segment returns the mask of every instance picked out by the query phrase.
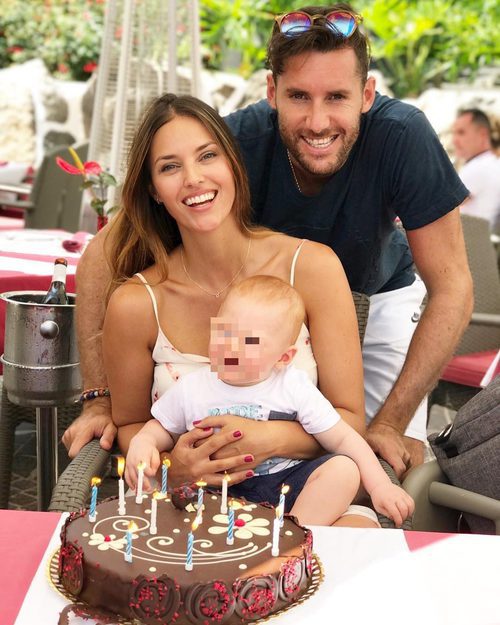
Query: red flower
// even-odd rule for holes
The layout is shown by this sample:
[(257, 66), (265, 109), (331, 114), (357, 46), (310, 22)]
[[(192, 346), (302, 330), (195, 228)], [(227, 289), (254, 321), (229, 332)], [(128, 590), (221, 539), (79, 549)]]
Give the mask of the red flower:
[(96, 62), (90, 61), (91, 62), (87, 62), (83, 67), (83, 71), (87, 73), (92, 73), (98, 66)]
[(56, 161), (60, 168), (66, 172), (73, 175), (98, 175), (101, 173), (102, 169), (100, 165), (97, 162), (89, 161), (82, 164), (82, 169), (69, 163), (60, 157), (56, 157)]
[(20, 46), (12, 46), (8, 48), (8, 52), (12, 54), (19, 53), (23, 51), (24, 49)]

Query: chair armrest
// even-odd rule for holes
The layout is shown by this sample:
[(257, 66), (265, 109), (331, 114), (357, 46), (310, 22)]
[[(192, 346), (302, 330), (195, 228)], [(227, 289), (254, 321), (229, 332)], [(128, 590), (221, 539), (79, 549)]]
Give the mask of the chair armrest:
[(436, 459), (412, 468), (408, 473), (402, 484), (403, 489), (415, 500), (415, 511), (413, 517), (413, 529), (419, 531), (431, 531), (456, 532), (458, 527), (458, 512), (432, 503), (429, 498), (429, 487), (432, 482), (439, 481), (448, 483), (447, 477), (441, 469)]
[[(401, 484), (394, 471), (391, 465), (381, 458), (378, 459), (383, 469), (388, 476), (392, 483), (401, 486)], [(393, 520), (377, 512), (378, 519), (380, 524), (383, 528), (396, 528)], [(400, 529), (407, 530), (412, 530), (412, 517), (410, 517), (404, 521)]]
[(94, 439), (82, 448), (78, 455), (73, 459), (59, 478), (53, 491), (51, 501), (48, 510), (60, 512), (70, 511), (77, 511), (87, 506), (90, 494), (90, 482), (92, 477), (104, 475), (111, 452), (101, 449), (98, 439)]
[(500, 501), (483, 495), (448, 484), (434, 481), (429, 485), (429, 499), (431, 503), (443, 506), (479, 516), (492, 520), (495, 524), (496, 535), (500, 535)]
[(500, 314), (481, 313), (473, 312), (470, 320), (470, 324), (477, 325), (489, 326), (493, 326), (500, 327)]
[(31, 193), (32, 188), (32, 184), (27, 184), (17, 183), (19, 184), (0, 183), (0, 191), (4, 192), (8, 192), (17, 194), (28, 195)]

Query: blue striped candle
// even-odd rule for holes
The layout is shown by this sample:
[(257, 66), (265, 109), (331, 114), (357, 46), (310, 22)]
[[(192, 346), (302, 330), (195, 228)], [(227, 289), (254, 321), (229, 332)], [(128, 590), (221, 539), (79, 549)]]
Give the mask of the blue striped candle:
[(234, 534), (233, 536), (234, 528), (234, 509), (231, 500), (228, 506), (228, 532), (226, 540), (226, 545), (232, 545), (234, 542)]
[(133, 532), (137, 529), (137, 525), (131, 521), (128, 526), (126, 534), (126, 544), (125, 557), (125, 561), (132, 562), (132, 548)]
[(188, 534), (187, 548), (185, 568), (186, 571), (191, 571), (193, 568), (193, 555), (194, 537), (194, 533), (198, 526), (197, 517), (192, 524), (191, 530)]
[(91, 481), (91, 498), (89, 514), (89, 522), (94, 523), (96, 520), (96, 509), (97, 501), (98, 487), (102, 480), (98, 477), (93, 477)]
[(171, 464), (171, 462), (168, 458), (164, 458), (162, 464), (162, 474), (161, 489), (161, 493), (165, 495), (167, 494), (167, 482), (168, 470)]
[(204, 487), (208, 484), (202, 480), (195, 483), (198, 487), (197, 511), (198, 524), (202, 524), (203, 501), (204, 497)]

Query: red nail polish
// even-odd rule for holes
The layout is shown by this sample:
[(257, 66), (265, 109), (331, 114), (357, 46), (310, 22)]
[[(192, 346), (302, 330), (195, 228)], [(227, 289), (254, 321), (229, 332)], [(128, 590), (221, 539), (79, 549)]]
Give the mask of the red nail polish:
[(197, 425), (197, 424), (201, 423), (201, 420), (195, 420), (197, 421), (193, 421), (193, 425)]
[(253, 460), (253, 456), (249, 455), (248, 455), (244, 457), (244, 461), (247, 462), (252, 462)]
[(249, 471), (244, 475), (249, 478), (254, 476), (254, 472), (253, 471)]
[(203, 431), (207, 431), (211, 430), (211, 427), (207, 427), (203, 428)]
[(234, 432), (233, 433), (233, 437), (238, 438), (242, 436), (242, 435), (241, 431), (236, 431)]

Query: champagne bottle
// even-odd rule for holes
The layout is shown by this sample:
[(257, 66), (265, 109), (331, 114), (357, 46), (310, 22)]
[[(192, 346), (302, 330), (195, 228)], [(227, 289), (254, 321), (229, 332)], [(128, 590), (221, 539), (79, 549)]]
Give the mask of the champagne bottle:
[(66, 281), (67, 261), (63, 258), (57, 258), (54, 263), (54, 269), (52, 281), (49, 289), (43, 299), (41, 303), (45, 304), (60, 305), (65, 305), (69, 303), (69, 300), (66, 291), (65, 285)]

